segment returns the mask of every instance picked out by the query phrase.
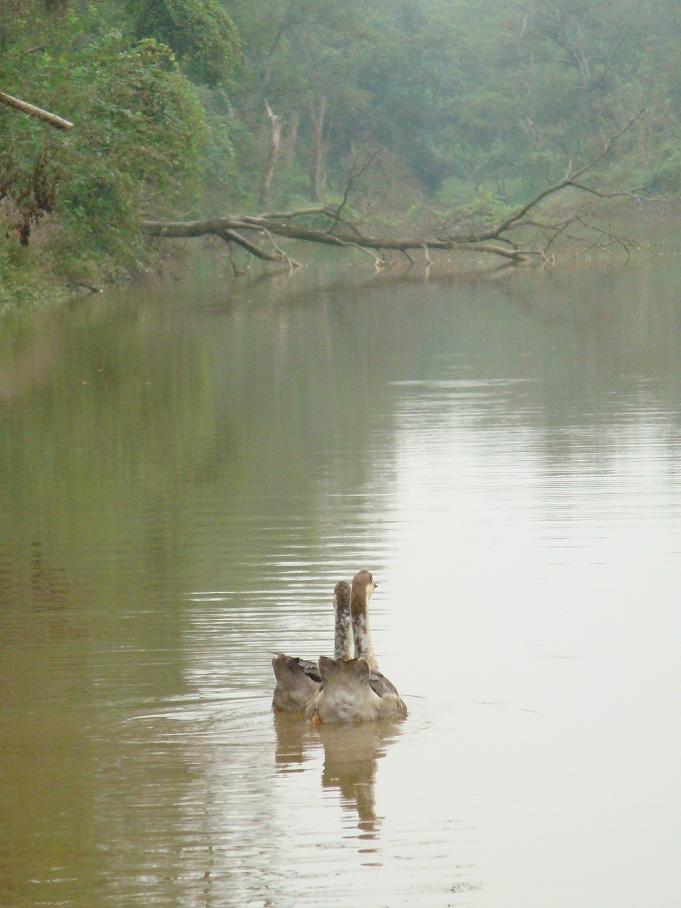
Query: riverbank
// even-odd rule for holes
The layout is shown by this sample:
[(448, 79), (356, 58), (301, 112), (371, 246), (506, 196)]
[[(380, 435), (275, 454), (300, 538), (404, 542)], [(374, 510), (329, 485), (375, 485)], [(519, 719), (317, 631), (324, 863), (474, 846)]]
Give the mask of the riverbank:
[[(226, 244), (217, 238), (159, 239), (140, 247), (135, 267), (116, 267), (112, 261), (83, 256), (57, 260), (50, 250), (49, 243), (40, 241), (28, 247), (22, 247), (5, 238), (0, 243), (0, 312), (54, 306), (80, 295), (107, 291), (152, 277), (171, 277), (175, 280), (208, 264), (209, 270), (224, 269), (224, 280), (247, 280), (247, 275), (280, 274), (283, 265), (258, 262), (241, 249), (232, 257)], [(587, 263), (600, 260), (606, 265), (625, 261), (629, 257), (672, 257), (679, 254), (678, 232), (664, 206), (641, 207), (631, 202), (619, 205), (615, 216), (595, 222), (601, 230), (625, 238), (626, 243), (574, 243), (564, 249), (555, 263), (559, 270), (581, 268)], [(426, 272), (431, 279), (472, 277), (516, 267), (496, 258), (465, 250), (446, 254), (431, 252), (431, 267), (422, 252), (416, 252), (413, 263), (396, 253), (380, 271), (381, 277), (390, 280), (422, 279)], [(344, 265), (364, 271), (372, 281), (376, 281), (377, 273), (371, 261), (359, 249), (338, 249), (288, 241), (285, 250), (308, 267), (337, 263), (340, 274), (345, 271)], [(35, 231), (41, 241), (43, 226)]]
[(64, 279), (57, 276), (47, 262), (42, 261), (30, 250), (5, 241), (0, 243), (0, 313), (12, 309), (27, 309), (47, 304), (61, 302), (69, 296), (69, 288)]
[(76, 296), (109, 291), (151, 274), (173, 273), (181, 266), (201, 258), (201, 249), (189, 249), (186, 244), (179, 242), (171, 248), (147, 247), (134, 267), (116, 267), (113, 262), (85, 256), (57, 261), (45, 244), (23, 247), (5, 239), (0, 241), (0, 313), (49, 307), (62, 304)]

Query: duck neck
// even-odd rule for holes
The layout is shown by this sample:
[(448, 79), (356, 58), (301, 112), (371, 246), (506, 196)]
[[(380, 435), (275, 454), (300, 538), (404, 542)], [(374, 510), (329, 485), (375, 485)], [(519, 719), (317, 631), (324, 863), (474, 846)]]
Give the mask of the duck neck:
[(378, 667), (372, 644), (368, 621), (367, 606), (367, 598), (364, 592), (357, 592), (353, 591), (351, 603), (352, 625), (355, 648), (355, 658), (365, 658), (371, 671), (377, 671)]
[(353, 629), (351, 621), (350, 603), (348, 598), (337, 597), (335, 603), (335, 623), (334, 646), (334, 660), (348, 660), (353, 658)]

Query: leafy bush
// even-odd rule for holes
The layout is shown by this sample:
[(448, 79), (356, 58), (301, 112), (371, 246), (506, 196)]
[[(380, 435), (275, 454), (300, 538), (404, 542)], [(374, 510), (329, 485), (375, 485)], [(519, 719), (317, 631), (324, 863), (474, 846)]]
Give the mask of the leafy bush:
[(68, 13), (50, 27), (48, 44), (27, 55), (26, 44), (37, 38), (24, 5), (26, 20), (13, 46), (0, 58), (0, 83), (6, 90), (71, 119), (76, 125), (67, 134), (8, 108), (0, 108), (0, 130), (4, 138), (0, 150), (0, 215), (5, 225), (5, 243), (41, 246), (46, 262), (62, 263), (62, 270), (90, 270), (92, 261), (108, 272), (135, 265), (144, 252), (137, 225), (145, 205), (159, 202), (168, 208), (193, 186), (199, 174), (204, 127), (203, 111), (193, 87), (178, 68), (170, 49), (153, 39), (134, 41), (117, 30), (97, 35), (91, 16)]
[(133, 17), (138, 37), (154, 37), (172, 48), (192, 78), (213, 86), (225, 80), (229, 74), (238, 46), (236, 29), (224, 9), (214, 0), (146, 0), (142, 3), (137, 0), (128, 0), (128, 7)]
[(664, 159), (660, 164), (649, 176), (644, 184), (646, 191), (655, 194), (668, 194), (677, 193), (681, 188), (681, 150), (675, 147), (665, 147), (662, 151)]

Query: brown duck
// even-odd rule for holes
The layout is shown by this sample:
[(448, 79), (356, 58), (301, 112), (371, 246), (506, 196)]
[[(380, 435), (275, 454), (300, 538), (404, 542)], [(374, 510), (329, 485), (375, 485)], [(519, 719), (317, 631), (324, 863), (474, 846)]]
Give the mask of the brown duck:
[[(276, 683), (272, 703), (273, 710), (292, 712), (304, 710), (311, 699), (320, 688), (321, 676), (318, 663), (313, 661), (278, 653), (272, 661)], [(351, 586), (345, 581), (339, 581), (334, 588), (335, 629), (334, 638), (334, 660), (340, 661), (351, 659), (353, 655), (352, 623), (350, 602), (351, 596)]]
[(394, 685), (379, 671), (370, 636), (367, 609), (369, 600), (376, 586), (370, 572), (363, 570), (354, 575), (351, 590), (351, 616), (356, 658), (347, 660), (320, 657), (318, 665), (321, 684), (306, 706), (306, 717), (324, 723), (359, 721), (369, 721), (379, 719), (404, 719), (407, 715), (407, 708)]

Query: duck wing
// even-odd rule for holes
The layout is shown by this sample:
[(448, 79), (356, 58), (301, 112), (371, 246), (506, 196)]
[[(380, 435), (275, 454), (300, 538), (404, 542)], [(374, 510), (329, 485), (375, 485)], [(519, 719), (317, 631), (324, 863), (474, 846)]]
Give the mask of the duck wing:
[(291, 711), (304, 710), (307, 704), (318, 689), (321, 679), (317, 664), (311, 661), (279, 653), (271, 660), (276, 681), (272, 704), (274, 710)]
[(406, 718), (408, 714), (407, 706), (400, 696), (394, 684), (381, 673), (377, 671), (372, 671), (369, 678), (369, 684), (373, 691), (381, 698), (378, 716), (380, 718), (392, 720)]
[(321, 676), (317, 662), (311, 660), (307, 660), (300, 657), (286, 657), (297, 664), (307, 677), (317, 683), (321, 683)]
[(394, 684), (381, 673), (377, 671), (371, 671), (369, 678), (369, 683), (373, 691), (381, 698), (389, 694), (391, 694), (399, 697), (398, 691)]

